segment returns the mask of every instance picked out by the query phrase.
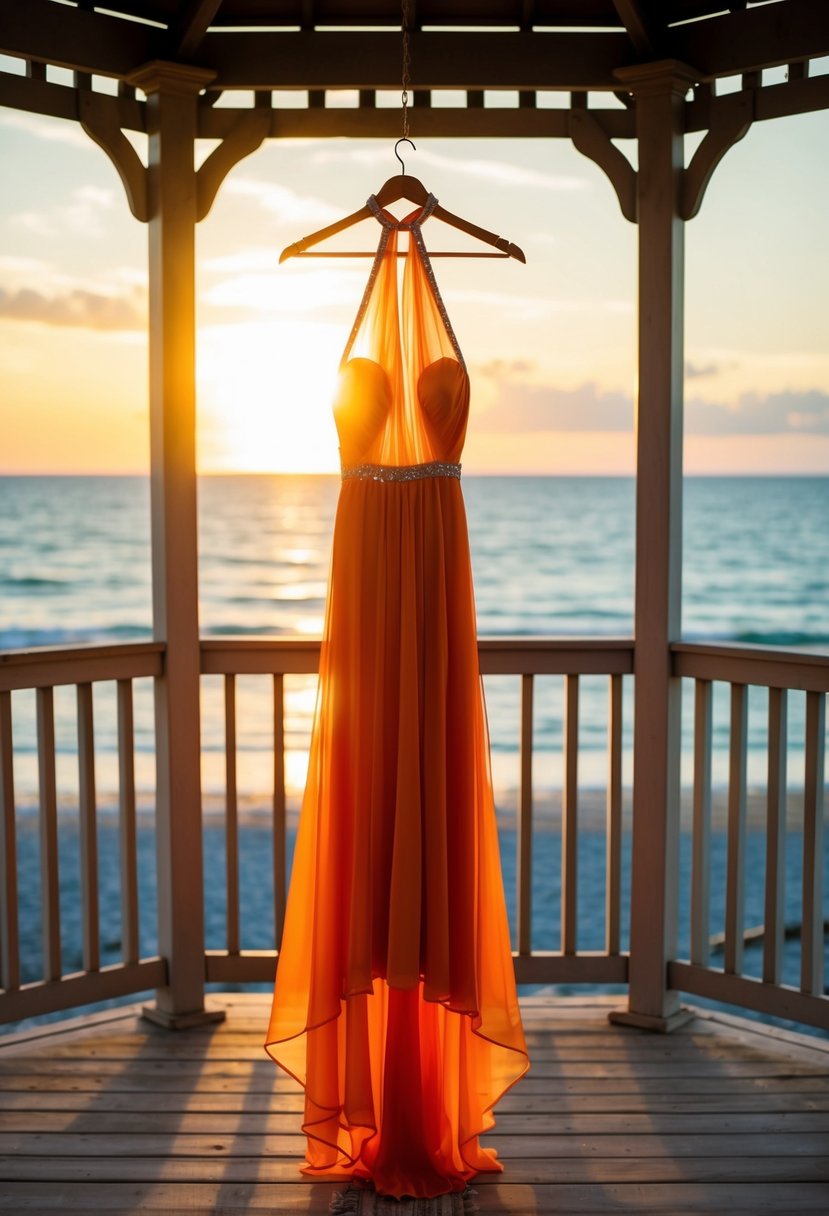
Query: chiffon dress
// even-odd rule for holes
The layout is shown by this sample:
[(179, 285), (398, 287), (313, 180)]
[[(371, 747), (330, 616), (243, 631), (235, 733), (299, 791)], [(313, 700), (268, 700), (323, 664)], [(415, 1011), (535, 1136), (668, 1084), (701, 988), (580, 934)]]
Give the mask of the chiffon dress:
[[(429, 1197), (463, 1189), (477, 1172), (502, 1170), (494, 1148), (481, 1146), (478, 1136), (494, 1125), (493, 1105), (529, 1067), (515, 984), (499, 856), (467, 534), (459, 465), (470, 403), (468, 375), (436, 284), (420, 228), (438, 201), (431, 194), (424, 208), (401, 222), (369, 200), (381, 228), (379, 247), (343, 359), (335, 408), (342, 467), (307, 783), (301, 811), (266, 1049), (274, 1061), (305, 1086), (306, 1174), (368, 1179), (382, 1195)], [(408, 233), (402, 287), (398, 288), (398, 233)]]

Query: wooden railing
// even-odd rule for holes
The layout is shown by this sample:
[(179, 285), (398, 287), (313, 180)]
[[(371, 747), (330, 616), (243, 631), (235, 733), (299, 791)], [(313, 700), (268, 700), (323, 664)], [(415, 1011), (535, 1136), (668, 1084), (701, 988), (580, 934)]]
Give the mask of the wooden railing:
[[(161, 674), (164, 647), (156, 642), (67, 649), (46, 648), (0, 655), (0, 816), (2, 823), (0, 878), (0, 1021), (6, 1022), (148, 990), (166, 983), (166, 962), (158, 957), (139, 957), (139, 909), (134, 760), (133, 680)], [(14, 721), (12, 693), (35, 689), (38, 799), (43, 975), (39, 981), (21, 983), (17, 830), (13, 734)], [(119, 853), (120, 857), (121, 961), (101, 966), (99, 898), (98, 821), (92, 684), (114, 682), (117, 711)], [(55, 688), (75, 685), (76, 701), (82, 967), (67, 974), (63, 964), (56, 758)]]
[[(142, 992), (169, 983), (169, 959), (140, 956), (133, 681), (163, 675), (164, 645), (142, 644), (43, 650), (0, 655), (0, 1022)], [(823, 858), (825, 702), (829, 684), (829, 659), (782, 651), (679, 644), (672, 648), (674, 676), (694, 683), (693, 722), (685, 723), (693, 754), (689, 957), (669, 960), (668, 981), (681, 991), (829, 1028), (829, 1002), (823, 992)], [(629, 975), (625, 936), (623, 793), (623, 690), (633, 668), (633, 643), (609, 640), (481, 640), (481, 670), (488, 681), (510, 681), (520, 689), (515, 841), (515, 968), (520, 983), (624, 983)], [(244, 676), (269, 683), (273, 741), (270, 822), (273, 881), (273, 943), (280, 941), (285, 906), (289, 807), (285, 769), (286, 715), (285, 680), (294, 675), (312, 677), (318, 668), (319, 644), (311, 640), (203, 640), (200, 661), (204, 680), (220, 677), (224, 707), (222, 808), (225, 839), (226, 934), (222, 948), (205, 951), (204, 981), (219, 983), (269, 982), (274, 974), (274, 949), (251, 949), (240, 914), (241, 894), (249, 880), (240, 857), (239, 756), (246, 728), (237, 721), (237, 681)], [(581, 949), (578, 918), (579, 845), (583, 823), (579, 776), (584, 747), (578, 707), (587, 677), (607, 680), (607, 741), (604, 824), (604, 948)], [(537, 700), (548, 679), (561, 684), (564, 712), (560, 740), (563, 780), (561, 798), (560, 940), (556, 950), (535, 949), (539, 927), (546, 928), (533, 904), (534, 857), (541, 829), (533, 770)], [(20, 944), (15, 771), (15, 693), (35, 699), (42, 977), (23, 983)], [(93, 686), (108, 685), (116, 704), (117, 755), (118, 879), (121, 910), (120, 960), (102, 966), (98, 803)], [(67, 970), (62, 946), (55, 690), (74, 686), (76, 741), (69, 749), (76, 764), (80, 879), (80, 966)], [(768, 688), (764, 927), (747, 929), (745, 921), (747, 704), (750, 687)], [(803, 701), (802, 821), (801, 944), (799, 984), (783, 981), (783, 939), (787, 819), (787, 710), (793, 689)], [(726, 822), (727, 861), (722, 968), (712, 964), (711, 905), (713, 704), (719, 684), (729, 687), (730, 713)], [(762, 975), (746, 974), (743, 940), (763, 934)]]
[[(669, 963), (669, 983), (682, 991), (829, 1029), (829, 1001), (824, 994), (824, 910), (823, 906), (825, 719), (826, 694), (829, 690), (829, 658), (784, 651), (680, 643), (672, 647), (674, 674), (694, 683), (692, 856), (690, 894), (690, 958)], [(745, 909), (747, 806), (748, 698), (750, 686), (768, 689), (766, 709), (767, 769), (764, 816), (765, 856), (763, 925), (747, 932)], [(789, 700), (796, 689), (805, 697), (801, 738), (795, 741), (803, 756), (801, 824), (802, 870), (799, 923), (793, 927), (800, 938), (800, 984), (784, 983), (782, 972), (785, 919), (785, 895), (788, 793)], [(726, 873), (722, 968), (712, 967), (710, 926), (712, 807), (712, 710), (715, 688), (721, 682), (729, 687), (729, 705), (726, 831)], [(762, 975), (745, 975), (745, 938), (762, 940)]]
[[(626, 982), (628, 957), (621, 952), (622, 864), (622, 680), (632, 671), (633, 645), (626, 641), (503, 640), (486, 639), (479, 642), (481, 674), (518, 680), (520, 684), (520, 780), (516, 812), (516, 974), (520, 983)], [(288, 674), (313, 674), (318, 670), (319, 645), (311, 642), (244, 640), (202, 642), (202, 674), (224, 677), (227, 941), (224, 949), (207, 951), (207, 980), (224, 983), (272, 980), (274, 969), (274, 952), (244, 950), (240, 941), (238, 837), (236, 677), (258, 674), (272, 680), (274, 754), (272, 802), (272, 859), (274, 879), (274, 941), (280, 941), (286, 890), (285, 858), (286, 804), (284, 760), (284, 677)], [(536, 678), (558, 677), (564, 680), (565, 722), (562, 741), (564, 780), (562, 803), (561, 942), (558, 952), (533, 950), (532, 882), (534, 829), (533, 816), (533, 703)], [(608, 774), (606, 804), (605, 948), (601, 952), (577, 949), (579, 710), (580, 676), (603, 675), (608, 679)]]

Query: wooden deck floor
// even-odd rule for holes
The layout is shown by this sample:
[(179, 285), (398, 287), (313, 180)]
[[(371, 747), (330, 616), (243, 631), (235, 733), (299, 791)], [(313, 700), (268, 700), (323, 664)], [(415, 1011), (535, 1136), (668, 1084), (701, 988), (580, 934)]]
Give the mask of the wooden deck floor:
[[(476, 1183), (481, 1213), (540, 1214), (634, 1212), (743, 1214), (829, 1212), (829, 1044), (704, 1014), (668, 1038), (607, 1024), (608, 1001), (567, 1000), (524, 1004), (533, 1071), (501, 1104), (493, 1137), (507, 1170)], [(235, 1213), (326, 1213), (335, 1185), (305, 1182), (297, 1173), (304, 1140), (297, 1133), (302, 1092), (265, 1058), (260, 1045), (268, 1006), (264, 997), (228, 995), (211, 999), (229, 1012), (223, 1025), (174, 1034), (140, 1020), (135, 1008), (111, 1012), (86, 1023), (41, 1028), (0, 1046), (0, 1212)]]

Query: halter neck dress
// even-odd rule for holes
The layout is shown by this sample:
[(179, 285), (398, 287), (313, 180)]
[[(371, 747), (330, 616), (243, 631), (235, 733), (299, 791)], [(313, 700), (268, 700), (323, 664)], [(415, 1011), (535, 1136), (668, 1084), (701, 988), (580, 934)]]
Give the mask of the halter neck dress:
[[(273, 1059), (305, 1087), (306, 1174), (368, 1178), (380, 1194), (427, 1197), (463, 1189), (476, 1172), (502, 1170), (493, 1147), (482, 1147), (478, 1137), (494, 1124), (493, 1106), (529, 1067), (515, 984), (500, 864), (460, 465), (469, 407), (469, 377), (432, 270), (420, 228), (438, 202), (431, 194), (424, 208), (399, 222), (370, 198), (367, 204), (381, 226), (379, 246), (343, 358), (334, 410), (343, 463), (320, 663), (319, 688), (266, 1049)], [(408, 233), (402, 288), (398, 290), (397, 250), (399, 233)]]

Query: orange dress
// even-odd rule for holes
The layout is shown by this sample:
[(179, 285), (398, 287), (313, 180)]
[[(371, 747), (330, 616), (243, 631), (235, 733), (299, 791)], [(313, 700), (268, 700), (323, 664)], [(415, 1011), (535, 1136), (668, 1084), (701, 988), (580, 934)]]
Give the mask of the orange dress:
[[(493, 1106), (529, 1066), (516, 993), (498, 847), (466, 523), (458, 465), (468, 416), (469, 380), (424, 247), (421, 226), (437, 202), (431, 195), (423, 210), (401, 222), (368, 200), (382, 227), (379, 248), (342, 363), (335, 413), (343, 468), (321, 655), (319, 690), (266, 1051), (305, 1087), (306, 1174), (370, 1179), (380, 1194), (426, 1197), (463, 1189), (476, 1172), (502, 1170), (494, 1149), (481, 1147), (478, 1136), (494, 1124)], [(398, 300), (397, 244), (400, 230), (409, 233), (400, 304)]]

